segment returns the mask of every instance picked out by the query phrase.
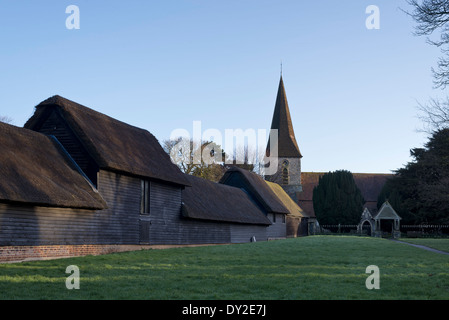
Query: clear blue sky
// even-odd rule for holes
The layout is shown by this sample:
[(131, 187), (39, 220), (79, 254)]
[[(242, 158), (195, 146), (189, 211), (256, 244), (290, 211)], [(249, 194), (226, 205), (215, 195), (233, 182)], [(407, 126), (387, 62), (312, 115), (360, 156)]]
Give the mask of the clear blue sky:
[[(53, 95), (57, 94), (136, 126), (149, 130), (161, 141), (168, 138), (172, 130), (182, 128), (192, 131), (193, 121), (202, 121), (202, 129), (269, 129), (278, 85), (281, 59), (283, 64), (283, 77), (296, 136), (303, 158), (303, 171), (329, 171), (345, 169), (355, 172), (389, 172), (402, 166), (409, 161), (409, 149), (423, 145), (426, 140), (425, 134), (415, 132), (421, 126), (417, 116), (417, 102), (426, 102), (431, 97), (441, 97), (445, 92), (433, 88), (430, 68), (435, 65), (440, 51), (426, 43), (424, 38), (413, 36), (413, 20), (398, 9), (408, 7), (404, 0), (301, 1), (227, 0), (115, 1), (9, 1), (1, 0), (0, 5), (0, 115), (9, 116), (17, 126), (22, 126), (33, 113), (35, 105)], [(380, 8), (380, 30), (369, 30), (365, 27), (366, 7), (372, 4)], [(66, 7), (73, 4), (80, 8), (80, 30), (66, 29)]]

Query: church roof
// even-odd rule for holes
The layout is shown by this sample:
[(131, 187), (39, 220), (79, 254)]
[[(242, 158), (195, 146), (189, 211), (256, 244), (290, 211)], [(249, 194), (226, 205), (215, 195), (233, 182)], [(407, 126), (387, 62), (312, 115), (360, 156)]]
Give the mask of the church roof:
[(395, 219), (400, 220), (402, 219), (396, 212), (388, 201), (385, 201), (377, 214), (374, 218), (375, 220), (386, 219)]
[[(278, 129), (278, 157), (302, 158), (302, 156), (296, 141), (292, 123), (286, 94), (282, 77), (281, 74), (277, 95), (274, 112), (272, 120), (271, 129)], [(269, 140), (267, 147), (267, 154), (269, 155), (270, 144)]]
[[(373, 201), (377, 202), (377, 198), (387, 179), (392, 177), (394, 174), (372, 173), (352, 173), (354, 178), (355, 183), (360, 190), (363, 196), (366, 201)], [(317, 186), (319, 181), (319, 178), (325, 174), (325, 172), (302, 172), (301, 174), (302, 192), (298, 194), (299, 200), (308, 200), (312, 201), (313, 197), (313, 188)]]
[[(357, 186), (360, 190), (367, 204), (369, 203), (373, 205), (369, 209), (377, 209), (377, 199), (386, 181), (394, 175), (392, 174), (370, 173), (353, 173), (354, 180)], [(298, 192), (297, 195), (301, 208), (307, 212), (314, 215), (313, 202), (313, 189), (318, 185), (320, 177), (326, 173), (324, 172), (301, 172), (301, 176), (302, 192)]]

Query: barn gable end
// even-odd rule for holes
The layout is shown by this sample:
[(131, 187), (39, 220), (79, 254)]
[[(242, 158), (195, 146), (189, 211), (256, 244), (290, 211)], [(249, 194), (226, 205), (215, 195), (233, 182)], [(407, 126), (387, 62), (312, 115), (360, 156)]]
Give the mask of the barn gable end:
[(283, 238), (287, 236), (286, 217), (290, 212), (282, 202), (270, 188), (266, 182), (259, 176), (246, 170), (237, 167), (233, 167), (226, 171), (224, 175), (219, 182), (220, 183), (231, 186), (244, 189), (249, 194), (253, 201), (264, 213), (268, 217), (272, 224), (267, 229), (267, 234), (268, 238)]

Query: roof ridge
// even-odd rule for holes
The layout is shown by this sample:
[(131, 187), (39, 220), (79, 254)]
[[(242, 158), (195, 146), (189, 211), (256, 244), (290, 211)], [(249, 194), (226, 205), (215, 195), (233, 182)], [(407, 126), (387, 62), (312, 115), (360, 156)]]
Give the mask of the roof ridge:
[(72, 162), (68, 160), (60, 146), (51, 136), (32, 130), (8, 124), (0, 123), (0, 144), (2, 148), (0, 172), (1, 177), (0, 184), (0, 202), (26, 203), (41, 206), (64, 207), (90, 209), (102, 209), (106, 207), (106, 203), (88, 184), (85, 178), (74, 167)]
[(137, 176), (155, 179), (181, 185), (188, 185), (180, 169), (171, 161), (170, 157), (163, 149), (157, 138), (148, 130), (134, 126), (105, 114), (68, 99), (55, 95), (37, 105), (35, 113), (25, 125), (30, 128), (37, 124), (38, 119), (44, 117), (45, 108), (55, 108), (67, 125), (100, 168), (123, 172)]
[(154, 136), (149, 130), (135, 126), (110, 116), (102, 112), (98, 111), (79, 103), (59, 95), (55, 95), (38, 104), (36, 107), (51, 105), (56, 105), (63, 108), (69, 108), (74, 106), (76, 108), (80, 108), (84, 109), (83, 112), (91, 113), (102, 116), (113, 122), (116, 122), (125, 125), (130, 128), (132, 128), (139, 131), (143, 131), (148, 133)]

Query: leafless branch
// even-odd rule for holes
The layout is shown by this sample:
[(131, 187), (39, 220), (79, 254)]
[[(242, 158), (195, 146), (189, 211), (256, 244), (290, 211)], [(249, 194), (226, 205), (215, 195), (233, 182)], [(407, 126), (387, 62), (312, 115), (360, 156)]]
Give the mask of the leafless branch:
[(0, 116), (0, 122), (11, 124), (13, 122), (12, 118), (11, 118), (7, 116)]
[[(401, 10), (413, 18), (417, 24), (415, 28), (414, 34), (418, 36), (427, 36), (427, 42), (432, 45), (439, 47), (444, 55), (445, 56), (440, 57), (437, 63), (437, 68), (432, 68), (432, 72), (434, 77), (434, 83), (435, 87), (444, 89), (449, 83), (449, 4), (449, 0), (407, 0), (408, 4), (414, 8), (412, 12), (401, 9)], [(438, 38), (435, 40), (430, 39), (430, 35), (437, 31), (440, 33)]]
[(449, 96), (445, 100), (441, 100), (433, 98), (426, 104), (419, 103), (417, 108), (420, 113), (418, 117), (423, 123), (424, 127), (421, 131), (428, 133), (431, 133), (437, 130), (449, 127)]

